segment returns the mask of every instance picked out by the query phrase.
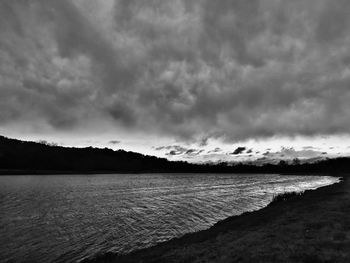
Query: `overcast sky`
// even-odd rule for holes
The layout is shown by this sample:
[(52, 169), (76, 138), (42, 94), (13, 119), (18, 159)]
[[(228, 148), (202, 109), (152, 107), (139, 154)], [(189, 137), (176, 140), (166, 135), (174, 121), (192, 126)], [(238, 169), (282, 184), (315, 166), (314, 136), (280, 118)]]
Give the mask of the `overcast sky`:
[[(169, 157), (180, 156), (185, 159), (207, 160), (226, 157), (235, 158), (240, 155), (265, 157), (272, 154), (288, 155), (292, 154), (313, 157), (329, 154), (345, 153), (349, 150), (350, 110), (350, 0), (344, 0), (171, 0), (16, 0), (1, 0), (0, 5), (0, 133), (7, 136), (28, 139), (45, 139), (66, 145), (90, 145), (129, 149)], [(237, 147), (246, 147), (240, 153), (234, 154)]]

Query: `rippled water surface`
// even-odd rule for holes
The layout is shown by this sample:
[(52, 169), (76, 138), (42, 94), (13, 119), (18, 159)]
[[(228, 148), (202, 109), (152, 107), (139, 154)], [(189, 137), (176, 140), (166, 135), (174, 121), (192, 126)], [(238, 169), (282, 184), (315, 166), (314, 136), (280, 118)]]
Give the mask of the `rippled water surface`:
[(22, 262), (26, 261), (43, 262), (75, 262), (98, 253), (110, 251), (122, 253), (144, 247), (188, 233), (204, 229), (227, 217), (263, 207), (270, 202), (274, 194), (289, 191), (299, 191), (316, 188), (336, 182), (337, 178), (312, 176), (288, 176), (253, 174), (248, 175), (208, 174), (121, 174), (115, 175), (0, 176), (0, 261)]

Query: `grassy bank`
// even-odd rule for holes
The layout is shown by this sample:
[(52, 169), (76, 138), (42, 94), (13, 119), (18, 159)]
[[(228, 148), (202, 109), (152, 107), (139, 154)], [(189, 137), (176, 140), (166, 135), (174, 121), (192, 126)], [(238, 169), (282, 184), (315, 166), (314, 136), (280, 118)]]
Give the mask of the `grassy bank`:
[(343, 182), (333, 185), (320, 188), (316, 190), (310, 190), (301, 195), (292, 195), (287, 198), (280, 198), (266, 207), (258, 211), (245, 213), (239, 216), (234, 216), (219, 222), (210, 229), (191, 234), (159, 244), (153, 247), (136, 251), (126, 255), (105, 254), (88, 261), (91, 262), (350, 262), (350, 179), (346, 176)]

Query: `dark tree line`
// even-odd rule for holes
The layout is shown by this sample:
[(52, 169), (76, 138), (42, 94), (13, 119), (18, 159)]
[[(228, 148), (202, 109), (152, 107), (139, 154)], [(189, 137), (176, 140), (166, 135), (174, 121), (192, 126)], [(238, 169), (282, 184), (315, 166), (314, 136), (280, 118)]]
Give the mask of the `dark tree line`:
[(192, 164), (181, 161), (169, 161), (164, 158), (160, 158), (122, 150), (115, 151), (107, 148), (102, 149), (90, 147), (84, 148), (72, 148), (43, 143), (21, 141), (0, 136), (0, 173), (4, 174), (33, 173), (130, 173), (157, 172), (166, 172), (177, 173), (188, 172), (211, 173), (321, 173), (334, 174), (350, 172), (350, 158), (340, 158), (323, 160), (313, 163), (306, 163), (302, 164), (296, 161), (289, 164), (283, 161), (278, 164), (265, 164), (260, 166), (252, 164), (236, 164), (234, 165), (225, 163), (215, 164)]

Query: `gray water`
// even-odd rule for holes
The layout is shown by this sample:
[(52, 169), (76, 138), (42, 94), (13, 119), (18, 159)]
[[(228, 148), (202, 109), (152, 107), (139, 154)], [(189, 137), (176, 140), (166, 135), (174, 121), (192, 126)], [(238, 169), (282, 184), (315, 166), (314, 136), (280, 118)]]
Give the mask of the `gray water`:
[(213, 174), (120, 174), (116, 175), (66, 175), (34, 176), (0, 176), (0, 261), (27, 262), (76, 262), (96, 254), (110, 251), (124, 253), (135, 249), (149, 246), (188, 233), (208, 228), (218, 221), (228, 217), (264, 207), (270, 202), (274, 194), (292, 191), (301, 191), (331, 184), (339, 180), (337, 178), (313, 176), (287, 176), (256, 174), (245, 175)]

